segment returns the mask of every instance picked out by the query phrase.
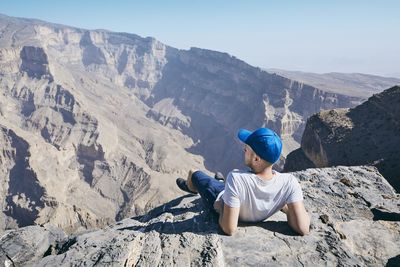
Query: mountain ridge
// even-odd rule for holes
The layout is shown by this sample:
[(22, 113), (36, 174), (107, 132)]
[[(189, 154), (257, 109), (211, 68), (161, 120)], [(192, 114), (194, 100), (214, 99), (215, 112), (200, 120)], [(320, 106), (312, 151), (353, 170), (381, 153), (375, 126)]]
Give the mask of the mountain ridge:
[(379, 93), (386, 89), (395, 85), (400, 85), (400, 78), (396, 77), (385, 77), (372, 74), (356, 73), (342, 73), (338, 72), (320, 73), (322, 74), (298, 71), (292, 71), (277, 69), (266, 69), (267, 71), (274, 72), (288, 78), (298, 80), (324, 90), (338, 93), (345, 92), (350, 95), (366, 98), (370, 97), (375, 93)]

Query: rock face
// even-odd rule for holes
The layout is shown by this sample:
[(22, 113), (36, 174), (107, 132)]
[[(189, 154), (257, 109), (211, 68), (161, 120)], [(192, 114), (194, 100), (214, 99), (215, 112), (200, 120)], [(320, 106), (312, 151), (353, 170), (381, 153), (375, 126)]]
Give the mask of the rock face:
[[(2, 195), (0, 204), (3, 208), (0, 231), (12, 227), (51, 222), (69, 232), (103, 226), (125, 217), (142, 214), (179, 194), (174, 178), (184, 176), (188, 169), (231, 170), (242, 163), (241, 147), (236, 142), (236, 131), (242, 127), (253, 129), (264, 126), (274, 129), (284, 138), (284, 155), (298, 147), (307, 117), (321, 109), (354, 106), (360, 99), (322, 91), (313, 87), (265, 72), (227, 54), (195, 48), (185, 51), (169, 47), (152, 38), (143, 38), (132, 34), (85, 30), (33, 20), (12, 18), (0, 15), (0, 113), (2, 169), (0, 180)], [(30, 186), (17, 185), (17, 181), (27, 181)]]
[[(360, 99), (324, 92), (313, 87), (262, 71), (226, 54), (195, 48), (188, 51), (179, 51), (167, 48), (166, 54), (167, 64), (163, 67), (162, 77), (151, 91), (150, 97), (143, 99), (152, 109), (148, 116), (156, 120), (161, 118), (163, 123), (168, 115), (158, 111), (158, 104), (167, 105), (165, 99), (170, 99), (170, 108), (179, 111), (190, 120), (189, 128), (184, 126), (188, 120), (183, 119), (179, 125), (184, 133), (198, 142), (188, 151), (204, 156), (206, 167), (213, 170), (231, 171), (232, 166), (242, 164), (242, 158), (233, 155), (240, 155), (240, 147), (234, 146), (237, 130), (242, 127), (252, 129), (265, 126), (273, 129), (282, 136), (284, 144), (284, 156), (298, 146), (304, 127), (305, 119), (317, 110), (327, 109), (333, 106), (339, 107), (352, 106)], [(177, 120), (180, 116), (171, 116), (173, 121)]]
[[(147, 118), (149, 108), (127, 88), (97, 74), (95, 65), (103, 65), (100, 52), (95, 48), (89, 32), (56, 25), (44, 26), (43, 22), (9, 18), (1, 16), (0, 21), (0, 114), (0, 204), (2, 211), (0, 218), (0, 233), (6, 229), (50, 222), (68, 232), (107, 225), (127, 216), (142, 214), (179, 194), (174, 181), (176, 177), (185, 175), (188, 168), (204, 169), (203, 159), (185, 151), (194, 144), (191, 139), (179, 132)], [(151, 43), (147, 49), (147, 41), (137, 45), (127, 37), (120, 36), (133, 49), (142, 49), (142, 61), (153, 53)], [(150, 68), (142, 73), (150, 81), (154, 71)], [(128, 60), (136, 60), (136, 56), (131, 55)], [(113, 46), (119, 47), (120, 41)]]
[[(3, 184), (0, 197), (2, 205), (2, 211), (7, 217), (3, 218), (0, 225), (3, 229), (15, 227), (14, 222), (19, 226), (23, 226), (32, 225), (37, 217), (39, 209), (44, 208), (45, 200), (41, 197), (45, 196), (45, 189), (40, 184), (34, 171), (29, 168), (29, 160), (30, 156), (28, 143), (24, 140), (16, 135), (13, 131), (0, 127), (0, 139), (5, 146), (3, 151), (5, 152), (0, 158), (0, 162), (2, 166), (2, 176), (8, 174), (8, 184)], [(8, 220), (13, 217), (16, 220)]]
[(375, 95), (362, 104), (352, 109), (341, 109), (337, 110), (323, 111), (313, 116), (309, 119), (302, 139), (301, 148), (293, 152), (288, 156), (285, 167), (285, 171), (292, 171), (312, 167), (323, 167), (341, 165), (355, 166), (368, 164), (375, 165), (382, 174), (397, 191), (400, 191), (400, 143), (400, 86), (395, 86), (379, 94)]
[(49, 71), (48, 65), (48, 61), (47, 56), (43, 49), (43, 48), (31, 46), (24, 46), (20, 52), (21, 63), (20, 67), (20, 71), (24, 72), (30, 77), (39, 79), (44, 78), (53, 79)]
[(239, 224), (238, 232), (232, 237), (224, 236), (219, 230), (216, 218), (203, 210), (202, 202), (198, 197), (188, 196), (179, 197), (166, 204), (154, 209), (147, 215), (125, 219), (105, 229), (67, 236), (59, 229), (49, 226), (33, 226), (7, 231), (0, 241), (0, 261), (17, 266), (65, 266), (78, 265), (93, 266), (97, 265), (118, 266), (292, 266), (382, 266), (395, 266), (399, 264), (400, 246), (400, 197), (374, 167), (339, 167), (333, 168), (315, 169), (294, 173), (303, 188), (306, 208), (311, 216), (311, 234), (304, 237), (298, 236), (288, 227), (284, 213), (279, 213), (264, 222), (255, 224)]

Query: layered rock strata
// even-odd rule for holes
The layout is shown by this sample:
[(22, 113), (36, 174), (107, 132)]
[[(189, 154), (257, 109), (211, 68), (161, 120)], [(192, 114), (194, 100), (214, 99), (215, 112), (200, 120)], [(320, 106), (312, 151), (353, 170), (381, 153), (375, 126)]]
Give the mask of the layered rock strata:
[[(192, 141), (181, 133), (147, 119), (148, 107), (123, 87), (114, 88), (113, 83), (99, 83), (83, 70), (75, 71), (54, 62), (55, 58), (48, 50), (38, 47), (26, 45), (0, 49), (0, 65), (5, 67), (0, 69), (0, 139), (1, 149), (0, 204), (2, 211), (0, 222), (0, 233), (6, 229), (50, 222), (68, 232), (96, 227), (101, 227), (127, 216), (142, 214), (178, 194), (174, 182), (175, 177), (186, 175), (187, 168), (205, 169), (201, 158), (187, 153), (185, 149), (192, 145)], [(182, 159), (176, 162), (175, 157)]]
[[(10, 227), (26, 225), (20, 213), (10, 211), (17, 201), (29, 215), (29, 222), (39, 224), (50, 222), (68, 232), (106, 225), (124, 217), (142, 214), (179, 194), (174, 178), (185, 176), (188, 169), (204, 169), (226, 171), (242, 166), (241, 144), (237, 143), (236, 133), (239, 128), (255, 129), (263, 125), (272, 128), (284, 138), (284, 155), (298, 146), (305, 123), (305, 118), (321, 109), (353, 106), (361, 99), (331, 93), (263, 71), (225, 53), (193, 48), (187, 51), (169, 47), (152, 38), (142, 38), (134, 34), (118, 33), (102, 30), (86, 30), (34, 20), (13, 18), (0, 15), (0, 124), (5, 132), (13, 132), (17, 138), (27, 143), (21, 148), (13, 148), (18, 155), (26, 155), (25, 159), (8, 158), (0, 180), (5, 196), (1, 204), (8, 212), (3, 214), (1, 231)], [(29, 183), (41, 189), (31, 193), (29, 187), (13, 188), (11, 173), (19, 180), (30, 179)], [(4, 137), (0, 146), (4, 153), (9, 137)]]
[(79, 69), (95, 77), (99, 81), (104, 79), (114, 84), (127, 88), (150, 107), (147, 117), (171, 128), (180, 130), (192, 138), (196, 144), (189, 151), (205, 157), (207, 167), (214, 170), (229, 171), (233, 165), (241, 163), (241, 156), (234, 156), (227, 160), (225, 155), (236, 155), (239, 149), (232, 148), (238, 126), (252, 129), (264, 126), (272, 128), (284, 138), (284, 156), (292, 150), (298, 147), (307, 117), (321, 109), (352, 106), (360, 102), (360, 98), (325, 92), (313, 87), (263, 71), (225, 53), (193, 48), (188, 51), (176, 49), (165, 45), (152, 38), (144, 38), (131, 34), (102, 31), (90, 31), (36, 21), (27, 25), (27, 20), (3, 17), (4, 22), (8, 22), (3, 31), (7, 32), (0, 42), (8, 46), (35, 46), (46, 51), (50, 69), (56, 69), (55, 65), (61, 65), (71, 72), (71, 68)]

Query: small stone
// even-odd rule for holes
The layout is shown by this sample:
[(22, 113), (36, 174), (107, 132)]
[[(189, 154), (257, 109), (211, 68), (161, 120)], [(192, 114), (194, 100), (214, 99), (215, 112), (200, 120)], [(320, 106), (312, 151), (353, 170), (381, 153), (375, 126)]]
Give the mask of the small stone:
[(352, 182), (348, 179), (347, 178), (346, 178), (339, 179), (341, 180), (339, 181), (347, 186), (352, 187), (353, 186)]
[(347, 239), (346, 235), (339, 231), (336, 232), (339, 234), (340, 239), (343, 239), (341, 240), (346, 239)]
[(319, 217), (324, 224), (327, 224), (329, 221), (329, 216), (325, 214), (324, 214)]
[(357, 199), (361, 197), (359, 193), (355, 192), (349, 192), (347, 193)]

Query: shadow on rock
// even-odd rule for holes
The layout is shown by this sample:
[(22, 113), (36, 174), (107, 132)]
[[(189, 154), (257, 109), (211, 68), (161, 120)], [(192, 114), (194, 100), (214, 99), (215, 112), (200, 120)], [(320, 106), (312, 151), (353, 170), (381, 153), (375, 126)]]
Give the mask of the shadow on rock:
[(147, 214), (139, 216), (134, 217), (130, 218), (141, 222), (146, 222), (150, 220), (159, 216), (164, 213), (172, 213), (172, 215), (176, 216), (182, 214), (186, 212), (200, 212), (201, 210), (202, 209), (198, 208), (199, 205), (197, 204), (201, 203), (201, 199), (195, 199), (195, 200), (191, 202), (194, 204), (193, 207), (183, 207), (179, 206), (184, 199), (187, 198), (194, 196), (190, 194), (185, 195), (172, 200), (167, 203), (157, 207), (149, 211)]
[(379, 210), (380, 209), (373, 208), (371, 210), (374, 216), (373, 219), (375, 221), (379, 220), (390, 221), (400, 221), (400, 213), (387, 212)]
[(386, 267), (396, 267), (400, 266), (400, 255), (397, 255), (397, 256), (390, 258), (385, 266)]
[[(189, 194), (184, 196), (176, 198), (165, 204), (150, 210), (148, 214), (131, 218), (142, 223), (142, 225), (137, 225), (120, 228), (117, 230), (131, 230), (145, 232), (156, 231), (161, 234), (180, 234), (186, 232), (190, 232), (198, 234), (219, 234), (224, 235), (224, 233), (218, 225), (218, 214), (212, 211), (206, 210), (201, 198)], [(263, 221), (265, 222), (253, 223), (248, 223), (240, 222), (238, 226), (243, 227), (255, 226), (263, 228), (267, 230), (289, 236), (296, 236), (297, 234), (291, 229), (286, 221)], [(188, 201), (188, 198), (194, 198)]]
[(117, 229), (120, 230), (131, 230), (138, 231), (146, 233), (151, 231), (155, 231), (161, 234), (181, 234), (185, 232), (190, 232), (198, 234), (204, 234), (204, 235), (213, 233), (215, 234), (222, 233), (218, 228), (217, 223), (211, 219), (212, 220), (205, 220), (206, 215), (200, 214), (186, 220), (173, 222), (163, 221), (158, 221), (150, 224), (146, 226), (134, 226)]
[(298, 236), (298, 234), (291, 229), (286, 221), (263, 221), (265, 222), (253, 223), (239, 223), (239, 227), (244, 227), (255, 226), (263, 228), (272, 232), (276, 232), (284, 235), (291, 236)]
[(147, 225), (131, 226), (117, 229), (120, 230), (131, 230), (145, 232), (156, 231), (161, 234), (180, 234), (186, 232), (190, 232), (199, 234), (222, 233), (218, 225), (218, 218), (216, 214), (205, 210), (202, 202), (200, 198), (195, 198), (194, 200), (184, 203), (184, 200), (194, 196), (189, 194), (175, 199), (165, 204), (150, 210), (147, 214), (131, 218), (142, 223), (148, 223)]

